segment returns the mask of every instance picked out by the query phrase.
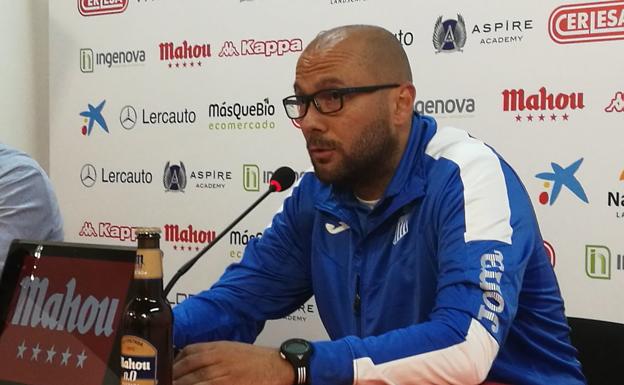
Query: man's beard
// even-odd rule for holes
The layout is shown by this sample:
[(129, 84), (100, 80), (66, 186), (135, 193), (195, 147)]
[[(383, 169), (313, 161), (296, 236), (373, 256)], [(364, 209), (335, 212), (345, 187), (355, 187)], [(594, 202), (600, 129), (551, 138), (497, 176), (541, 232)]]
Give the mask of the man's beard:
[(355, 139), (349, 153), (345, 151), (344, 147), (334, 141), (327, 141), (320, 137), (310, 137), (307, 143), (335, 150), (342, 159), (333, 169), (327, 169), (317, 163), (311, 158), (315, 171), (316, 176), (324, 183), (331, 184), (340, 188), (352, 189), (356, 186), (366, 186), (389, 172), (393, 172), (392, 166), (388, 162), (397, 150), (398, 142), (397, 138), (391, 135), (388, 120), (380, 116), (361, 131), (362, 135)]

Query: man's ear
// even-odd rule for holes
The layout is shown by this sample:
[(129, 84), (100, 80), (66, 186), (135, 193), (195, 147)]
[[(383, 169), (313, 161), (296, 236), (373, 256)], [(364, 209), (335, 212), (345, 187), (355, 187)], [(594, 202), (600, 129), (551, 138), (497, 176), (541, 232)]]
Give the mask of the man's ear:
[(416, 93), (415, 86), (411, 83), (404, 83), (398, 88), (394, 102), (392, 115), (395, 120), (395, 124), (400, 126), (405, 124), (405, 122), (411, 122), (413, 113)]

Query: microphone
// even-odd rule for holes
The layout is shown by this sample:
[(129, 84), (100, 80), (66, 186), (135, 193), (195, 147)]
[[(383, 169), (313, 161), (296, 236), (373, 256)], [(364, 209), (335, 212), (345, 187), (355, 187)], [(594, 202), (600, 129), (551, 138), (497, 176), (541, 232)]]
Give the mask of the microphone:
[(274, 171), (269, 183), (270, 184), (268, 190), (262, 195), (248, 208), (229, 225), (211, 242), (207, 245), (194, 257), (183, 265), (173, 276), (164, 289), (164, 296), (167, 297), (172, 288), (179, 279), (215, 244), (251, 211), (270, 194), (273, 192), (280, 192), (286, 190), (292, 186), (296, 178), (295, 172), (290, 168), (286, 166), (283, 166)]

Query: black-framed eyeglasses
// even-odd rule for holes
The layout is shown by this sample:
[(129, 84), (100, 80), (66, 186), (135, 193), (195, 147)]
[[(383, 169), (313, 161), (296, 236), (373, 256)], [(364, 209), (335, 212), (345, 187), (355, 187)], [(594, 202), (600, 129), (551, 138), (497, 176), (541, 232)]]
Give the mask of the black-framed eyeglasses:
[(283, 103), (287, 116), (291, 119), (302, 119), (306, 114), (311, 101), (313, 101), (316, 108), (320, 113), (325, 114), (333, 113), (342, 109), (344, 104), (344, 95), (359, 93), (371, 93), (383, 89), (399, 87), (401, 84), (389, 84), (354, 87), (331, 89), (326, 89), (318, 91), (310, 95), (295, 95), (289, 96), (283, 99)]

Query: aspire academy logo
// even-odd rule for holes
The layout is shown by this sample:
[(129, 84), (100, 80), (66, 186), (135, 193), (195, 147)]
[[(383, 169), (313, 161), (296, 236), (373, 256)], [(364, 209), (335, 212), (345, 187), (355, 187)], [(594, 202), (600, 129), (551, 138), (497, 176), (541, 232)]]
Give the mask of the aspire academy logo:
[(600, 2), (565, 5), (556, 8), (551, 14), (549, 20), (549, 34), (552, 40), (559, 44), (565, 44), (624, 39), (624, 1), (608, 1), (604, 2)]
[(435, 24), (432, 40), (436, 53), (445, 52), (443, 53), (459, 52), (463, 52), (463, 48), (466, 42), (467, 34), (465, 22), (461, 14), (457, 14), (457, 19), (449, 19), (443, 20), (443, 16), (439, 16)]
[(93, 16), (111, 14), (124, 12), (128, 6), (129, 0), (78, 0), (78, 9), (81, 15), (86, 16)]

